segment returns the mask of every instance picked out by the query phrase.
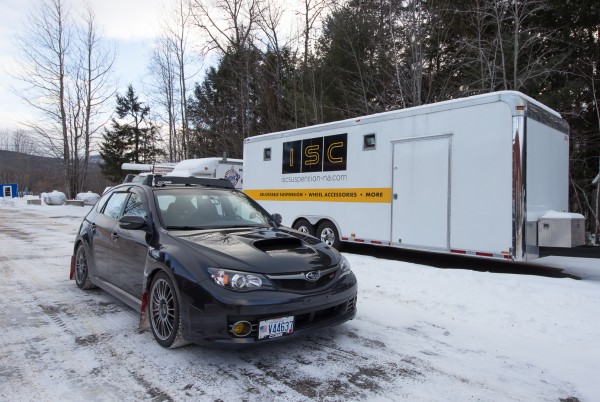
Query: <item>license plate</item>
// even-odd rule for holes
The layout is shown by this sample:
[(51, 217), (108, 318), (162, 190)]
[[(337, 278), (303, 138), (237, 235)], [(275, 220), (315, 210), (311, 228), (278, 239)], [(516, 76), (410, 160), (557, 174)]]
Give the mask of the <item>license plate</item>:
[(279, 318), (261, 321), (259, 322), (259, 326), (258, 339), (268, 339), (280, 337), (286, 335), (292, 334), (294, 327), (294, 316), (288, 316)]

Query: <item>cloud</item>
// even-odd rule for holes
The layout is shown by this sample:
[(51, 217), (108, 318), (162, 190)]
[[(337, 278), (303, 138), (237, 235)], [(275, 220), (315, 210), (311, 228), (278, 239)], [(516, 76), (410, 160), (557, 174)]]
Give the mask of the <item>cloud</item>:
[(130, 41), (148, 39), (157, 36), (160, 29), (160, 22), (161, 10), (164, 8), (162, 0), (104, 0), (102, 1), (93, 1), (92, 6), (95, 13), (98, 26), (102, 28), (104, 35), (108, 38), (119, 40), (126, 40)]

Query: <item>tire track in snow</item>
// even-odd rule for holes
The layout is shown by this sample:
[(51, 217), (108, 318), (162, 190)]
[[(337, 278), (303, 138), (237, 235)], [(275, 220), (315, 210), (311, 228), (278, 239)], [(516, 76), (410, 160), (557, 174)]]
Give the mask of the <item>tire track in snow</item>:
[[(194, 346), (188, 347), (190, 356), (202, 359), (208, 355), (210, 362), (206, 368), (189, 367), (196, 378), (210, 377), (215, 381), (223, 380), (247, 390), (251, 398), (260, 399), (287, 396), (294, 400), (310, 400), (316, 398), (328, 400), (357, 399), (385, 389), (385, 383), (400, 377), (415, 378), (421, 373), (409, 364), (399, 359), (380, 342), (357, 335), (351, 331), (334, 331), (335, 335), (350, 342), (342, 347), (332, 337), (316, 336), (300, 339), (296, 342), (285, 342), (275, 348), (269, 346), (241, 355), (227, 352), (223, 355), (210, 353), (200, 347)], [(191, 383), (180, 384), (180, 393), (171, 395), (155, 385), (157, 381), (156, 372), (161, 372), (165, 381), (178, 383), (177, 379), (160, 367), (161, 355), (174, 352), (167, 350), (160, 350), (156, 357), (140, 361), (139, 357), (131, 358), (131, 351), (123, 352), (126, 347), (119, 342), (119, 334), (111, 331), (95, 332), (74, 329), (71, 316), (78, 320), (83, 315), (93, 317), (96, 305), (103, 302), (92, 302), (102, 292), (91, 295), (81, 292), (73, 286), (79, 294), (73, 296), (78, 299), (85, 295), (83, 306), (88, 305), (91, 314), (84, 314), (81, 307), (45, 303), (34, 297), (34, 302), (52, 322), (58, 331), (62, 331), (66, 338), (73, 339), (73, 344), (91, 352), (101, 364), (96, 366), (94, 373), (100, 376), (107, 373), (109, 366), (125, 364), (130, 369), (120, 372), (122, 376), (129, 377), (148, 391), (148, 395), (162, 399), (180, 398), (201, 391)], [(386, 351), (375, 355), (365, 352), (373, 345)], [(21, 282), (23, 292), (32, 294), (34, 287)], [(208, 392), (207, 396), (217, 399), (222, 398), (223, 394)], [(143, 333), (147, 341), (154, 342), (149, 333)], [(365, 345), (360, 353), (356, 349), (356, 343)], [(394, 358), (381, 359), (381, 355), (386, 353)], [(111, 383), (120, 390), (119, 380)], [(297, 373), (295, 368), (301, 366), (301, 370)], [(59, 217), (46, 219), (54, 221)], [(292, 364), (288, 358), (293, 355)], [(14, 220), (10, 225), (18, 225)], [(332, 363), (333, 370), (327, 368)], [(28, 237), (25, 231), (22, 237)], [(318, 373), (312, 373), (316, 367)], [(260, 389), (255, 386), (262, 383)], [(39, 238), (29, 239), (34, 242)]]
[[(25, 319), (11, 324), (10, 339), (2, 339), (7, 357), (12, 356), (13, 365), (9, 368), (0, 365), (1, 378), (6, 378), (17, 387), (22, 386), (39, 395), (46, 395), (48, 400), (57, 398), (36, 386), (36, 377), (48, 372), (66, 382), (87, 389), (92, 400), (114, 400), (116, 396), (127, 395), (132, 381), (125, 378), (121, 387), (111, 377), (105, 383), (111, 391), (104, 397), (95, 395), (98, 382), (94, 375), (99, 373), (99, 369), (81, 373), (75, 368), (61, 367), (61, 362), (55, 355), (89, 354), (88, 359), (94, 365), (99, 362), (110, 372), (112, 367), (119, 367), (126, 359), (109, 346), (116, 334), (99, 332), (99, 325), (89, 325), (98, 320), (99, 315), (108, 317), (125, 312), (129, 318), (135, 317), (126, 306), (119, 306), (119, 302), (98, 300), (108, 296), (98, 291), (91, 297), (85, 295), (71, 282), (67, 282), (68, 266), (58, 276), (38, 266), (31, 266), (31, 261), (38, 259), (47, 259), (47, 256), (34, 254), (51, 250), (66, 257), (70, 256), (73, 236), (64, 233), (76, 230), (78, 223), (66, 224), (54, 218), (37, 217), (34, 232), (27, 231), (34, 214), (1, 213), (7, 219), (0, 219), (0, 238), (5, 237), (14, 245), (14, 249), (29, 249), (33, 255), (13, 255), (2, 259), (0, 268), (5, 280), (9, 280), (10, 293), (14, 303), (26, 307), (24, 314), (35, 317), (35, 321)], [(169, 400), (168, 394), (157, 387), (147, 387), (147, 382), (133, 370), (128, 369), (124, 374), (140, 384), (136, 394), (139, 399)], [(46, 247), (44, 239), (48, 235), (64, 237), (65, 247), (55, 250)], [(68, 303), (69, 299), (77, 299), (75, 303)], [(118, 326), (113, 332), (122, 332)], [(67, 284), (74, 287), (62, 289)], [(19, 245), (27, 242), (27, 248)], [(31, 337), (32, 332), (37, 333), (35, 337)], [(19, 230), (14, 227), (24, 228)]]
[[(82, 292), (71, 282), (54, 282), (50, 287), (69, 287), (62, 291), (61, 297), (47, 298), (48, 284), (36, 277), (30, 283), (18, 282), (22, 292), (29, 295), (39, 293), (43, 299), (37, 296), (33, 297), (32, 303), (50, 320), (54, 336), (63, 338), (70, 346), (70, 353), (84, 352), (90, 355), (92, 363), (87, 371), (68, 373), (69, 381), (82, 384), (83, 388), (91, 388), (95, 383), (110, 384), (113, 394), (165, 400), (181, 400), (200, 395), (213, 399), (222, 399), (228, 395), (227, 391), (212, 387), (212, 383), (224, 382), (224, 389), (238, 388), (246, 390), (249, 400), (284, 398), (292, 400), (318, 400), (329, 401), (361, 399), (376, 395), (385, 399), (390, 397), (390, 386), (398, 381), (423, 381), (425, 373), (433, 371), (426, 362), (400, 353), (379, 341), (375, 335), (386, 328), (373, 323), (366, 323), (359, 315), (354, 322), (371, 327), (371, 332), (362, 335), (353, 323), (347, 323), (324, 334), (313, 335), (290, 342), (256, 348), (249, 352), (214, 352), (198, 346), (190, 346), (177, 351), (157, 349), (149, 332), (136, 334), (136, 314), (99, 290)], [(43, 237), (23, 231), (19, 240), (31, 242), (33, 250), (45, 247)], [(72, 238), (63, 233), (65, 247), (55, 251), (66, 257), (71, 254)], [(58, 217), (50, 218), (37, 217), (38, 227), (49, 227), (61, 222)], [(111, 327), (110, 319), (116, 315), (122, 316), (126, 310), (128, 325)], [(154, 351), (149, 354), (142, 348), (131, 349), (126, 337), (132, 337)], [(22, 225), (30, 217), (5, 222), (12, 227)], [(166, 370), (165, 361), (180, 367), (176, 370)], [(140, 389), (132, 390), (126, 389), (131, 382), (138, 384)], [(182, 353), (189, 358), (183, 363), (177, 359)], [(27, 262), (18, 255), (15, 262), (20, 264)], [(161, 383), (170, 384), (168, 392), (161, 387)], [(182, 379), (178, 379), (178, 373), (189, 373)], [(43, 234), (53, 231), (44, 229)], [(88, 376), (96, 379), (92, 383)]]
[[(292, 341), (260, 346), (244, 351), (230, 351), (192, 345), (174, 350), (163, 349), (154, 342), (151, 333), (137, 331), (137, 313), (100, 290), (81, 291), (67, 278), (73, 239), (81, 218), (73, 219), (26, 212), (20, 215), (0, 209), (0, 242), (2, 246), (0, 262), (0, 299), (8, 308), (0, 309), (0, 322), (8, 324), (0, 333), (0, 400), (14, 399), (16, 392), (27, 396), (22, 399), (60, 400), (110, 401), (115, 400), (231, 400), (235, 398), (250, 401), (279, 400), (299, 401), (394, 400), (406, 398), (428, 400), (446, 396), (430, 392), (431, 383), (442, 389), (450, 387), (465, 399), (531, 400), (526, 393), (503, 388), (503, 384), (523, 384), (528, 390), (532, 381), (552, 381), (538, 399), (553, 399), (558, 389), (562, 395), (577, 395), (576, 390), (555, 378), (539, 375), (539, 368), (513, 360), (501, 351), (492, 352), (481, 350), (482, 344), (455, 343), (453, 337), (442, 325), (416, 318), (403, 327), (384, 324), (389, 321), (373, 319), (359, 310), (356, 319), (333, 329)], [(490, 380), (481, 380), (481, 375), (473, 377), (472, 370), (452, 370), (459, 358), (490, 371)], [(494, 372), (498, 367), (502, 367), (502, 376)], [(391, 296), (374, 294), (371, 299)]]

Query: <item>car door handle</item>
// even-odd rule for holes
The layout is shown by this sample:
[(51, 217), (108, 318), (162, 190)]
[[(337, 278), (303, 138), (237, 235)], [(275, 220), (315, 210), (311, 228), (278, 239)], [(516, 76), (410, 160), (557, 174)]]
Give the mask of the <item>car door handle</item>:
[(112, 240), (116, 240), (114, 241), (118, 240), (119, 236), (116, 232), (113, 232), (111, 235)]

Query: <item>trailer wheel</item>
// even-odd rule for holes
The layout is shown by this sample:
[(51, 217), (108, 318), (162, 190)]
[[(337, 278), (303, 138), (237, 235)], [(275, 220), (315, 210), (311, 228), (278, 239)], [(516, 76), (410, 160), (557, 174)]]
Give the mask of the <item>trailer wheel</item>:
[(325, 221), (319, 225), (317, 229), (316, 236), (318, 238), (329, 246), (339, 250), (341, 245), (341, 241), (337, 230), (334, 224), (329, 221)]
[(315, 229), (313, 225), (305, 219), (300, 219), (293, 224), (293, 228), (303, 233), (313, 236), (315, 235)]

